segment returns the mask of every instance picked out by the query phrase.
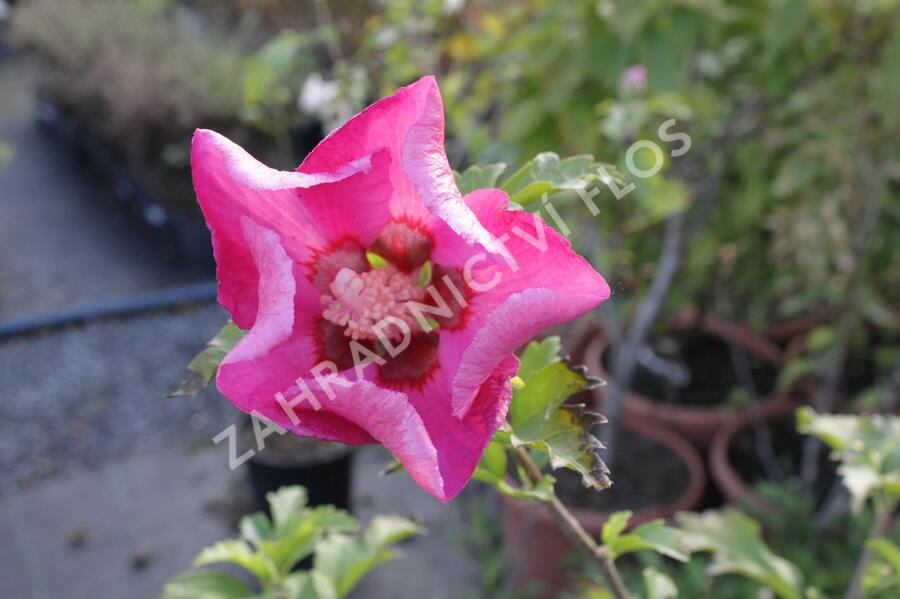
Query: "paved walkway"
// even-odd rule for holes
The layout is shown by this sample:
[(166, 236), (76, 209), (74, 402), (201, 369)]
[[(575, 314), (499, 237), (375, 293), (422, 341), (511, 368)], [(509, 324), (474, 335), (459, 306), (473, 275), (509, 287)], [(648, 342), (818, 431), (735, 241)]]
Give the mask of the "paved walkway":
[[(225, 451), (219, 448), (186, 456), (179, 452), (165, 452), (118, 461), (91, 473), (56, 480), (29, 491), (7, 495), (0, 504), (0, 597), (23, 599), (157, 599), (164, 582), (186, 568), (202, 547), (233, 534), (221, 513), (224, 505), (240, 494), (244, 471), (228, 471)], [(369, 575), (351, 595), (352, 599), (394, 599), (399, 598), (458, 599), (478, 581), (476, 565), (462, 554), (453, 537), (464, 525), (457, 507), (441, 504), (424, 493), (403, 473), (381, 478), (376, 474), (389, 456), (379, 447), (366, 447), (359, 452), (354, 480), (356, 512), (365, 521), (378, 512), (419, 517), (429, 524), (428, 534), (399, 546), (404, 558), (382, 566)]]

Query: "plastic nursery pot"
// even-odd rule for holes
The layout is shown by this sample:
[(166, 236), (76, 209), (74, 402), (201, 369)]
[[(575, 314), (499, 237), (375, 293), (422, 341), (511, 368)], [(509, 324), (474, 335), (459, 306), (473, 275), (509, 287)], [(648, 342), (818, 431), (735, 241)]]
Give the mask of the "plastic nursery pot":
[[(624, 422), (647, 421), (678, 432), (700, 449), (706, 450), (715, 434), (747, 409), (723, 405), (727, 395), (732, 389), (739, 386), (731, 366), (728, 344), (732, 342), (743, 348), (755, 363), (766, 369), (765, 380), (774, 388), (775, 378), (782, 363), (781, 351), (773, 343), (755, 334), (747, 327), (733, 323), (709, 319), (697, 331), (710, 345), (705, 354), (697, 354), (706, 357), (693, 364), (689, 361), (687, 367), (693, 370), (692, 375), (718, 376), (721, 381), (724, 368), (732, 381), (719, 389), (703, 386), (699, 389), (713, 402), (688, 401), (695, 392), (687, 389), (677, 401), (670, 402), (631, 389), (623, 396), (622, 417)], [(591, 374), (607, 380), (613, 379), (604, 364), (609, 343), (601, 330), (593, 339), (585, 351), (585, 360)], [(760, 405), (767, 407), (789, 403), (787, 393), (775, 393), (761, 400)], [(604, 397), (612, 386), (606, 385), (593, 389), (593, 398), (601, 413)], [(674, 329), (676, 334), (689, 334), (687, 327)], [(632, 388), (638, 386), (637, 381), (633, 381)], [(763, 388), (760, 392), (764, 395), (767, 391)], [(710, 362), (710, 357), (718, 363)]]
[[(344, 510), (350, 510), (353, 447), (295, 436), (289, 433), (281, 436), (276, 433), (265, 437), (265, 449), (256, 452), (245, 464), (257, 509), (269, 513), (266, 494), (286, 485), (301, 485), (307, 489), (310, 505), (331, 505)], [(241, 430), (242, 443), (247, 447), (256, 448), (251, 427), (247, 424)]]
[[(617, 464), (611, 465), (613, 487), (601, 492), (584, 488), (577, 474), (564, 470), (555, 470), (557, 494), (589, 534), (597, 538), (610, 514), (628, 508), (634, 513), (630, 527), (658, 518), (671, 519), (677, 512), (697, 509), (702, 499), (706, 484), (706, 475), (701, 457), (689, 443), (678, 435), (651, 423), (629, 422), (618, 434)], [(566, 585), (572, 560), (568, 555), (577, 550), (559, 529), (547, 507), (502, 496), (506, 554), (511, 563), (517, 587), (524, 588), (537, 582), (540, 586), (539, 599), (555, 598)]]

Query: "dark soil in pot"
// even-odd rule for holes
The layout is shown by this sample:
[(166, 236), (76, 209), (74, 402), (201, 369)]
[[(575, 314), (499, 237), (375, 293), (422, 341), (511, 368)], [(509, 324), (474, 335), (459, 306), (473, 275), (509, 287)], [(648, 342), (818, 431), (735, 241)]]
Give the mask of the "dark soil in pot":
[[(799, 478), (800, 474), (803, 450), (806, 437), (797, 432), (794, 415), (784, 415), (767, 421), (766, 425), (780, 474), (787, 480)], [(758, 450), (758, 430), (753, 426), (746, 426), (733, 436), (727, 452), (729, 462), (742, 479), (751, 487), (770, 478)], [(829, 459), (827, 450), (823, 450), (820, 454), (818, 479), (814, 491), (817, 498), (823, 498), (833, 483), (836, 473), (834, 465)]]
[[(761, 456), (759, 435), (763, 434), (755, 423), (753, 414), (746, 413), (718, 433), (712, 443), (709, 458), (712, 477), (725, 499), (735, 504), (746, 504), (757, 511), (764, 512), (773, 509), (753, 487), (764, 481), (799, 481), (804, 447), (807, 437), (797, 432), (792, 406), (778, 406), (762, 413), (765, 429), (770, 440), (776, 466), (766, 464)], [(819, 503), (823, 500), (837, 477), (835, 463), (830, 460), (828, 451), (824, 449), (819, 454), (818, 476), (812, 491)]]
[[(268, 512), (266, 494), (286, 485), (301, 485), (307, 489), (310, 505), (331, 505), (346, 510), (350, 508), (352, 466), (353, 450), (348, 446), (295, 436), (289, 433), (282, 435), (274, 433), (265, 438), (265, 448), (247, 461), (247, 470), (257, 508)], [(249, 423), (241, 429), (242, 451), (257, 446)]]
[[(729, 346), (725, 340), (699, 330), (677, 331), (652, 342), (654, 351), (660, 356), (680, 363), (688, 375), (684, 385), (678, 385), (670, 379), (639, 363), (630, 388), (642, 396), (664, 403), (687, 406), (706, 407), (719, 406), (732, 390), (741, 385), (733, 366)], [(770, 362), (748, 350), (747, 355), (756, 392), (761, 395), (767, 395), (774, 389), (777, 373), (776, 367)], [(612, 344), (603, 351), (601, 358), (603, 367), (607, 372), (611, 372), (613, 354), (617, 344)]]
[(610, 466), (613, 486), (599, 493), (584, 487), (578, 474), (567, 470), (561, 470), (554, 473), (557, 478), (556, 491), (563, 503), (572, 508), (605, 512), (613, 512), (625, 509), (635, 511), (655, 506), (671, 504), (681, 496), (688, 487), (690, 474), (688, 467), (679, 456), (657, 440), (622, 429), (617, 436), (616, 462)]

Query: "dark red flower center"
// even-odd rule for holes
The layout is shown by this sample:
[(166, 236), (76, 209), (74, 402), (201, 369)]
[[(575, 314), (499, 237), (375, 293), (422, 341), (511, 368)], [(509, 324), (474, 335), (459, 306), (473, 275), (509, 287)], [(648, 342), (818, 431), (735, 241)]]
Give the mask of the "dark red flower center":
[[(313, 270), (313, 283), (320, 292), (323, 309), (318, 325), (318, 340), (322, 358), (332, 361), (342, 370), (354, 367), (354, 354), (359, 357), (360, 347), (353, 348), (354, 342), (363, 348), (362, 354), (378, 355), (378, 380), (388, 386), (404, 388), (421, 386), (438, 364), (438, 329), (456, 329), (463, 324), (469, 295), (461, 273), (455, 269), (432, 264), (429, 259), (434, 246), (431, 238), (423, 228), (404, 222), (393, 221), (386, 226), (378, 238), (365, 251), (352, 241), (340, 244), (318, 258)], [(406, 346), (399, 352), (390, 351), (402, 344)]]

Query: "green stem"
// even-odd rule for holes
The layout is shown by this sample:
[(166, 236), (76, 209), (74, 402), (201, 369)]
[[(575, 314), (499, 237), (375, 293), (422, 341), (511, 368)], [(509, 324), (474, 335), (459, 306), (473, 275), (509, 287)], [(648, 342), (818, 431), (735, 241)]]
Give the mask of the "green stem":
[[(896, 502), (883, 501), (876, 503), (876, 510), (874, 522), (866, 541), (886, 535), (892, 527), (894, 512), (897, 506)], [(862, 585), (864, 576), (873, 556), (871, 549), (866, 546), (861, 554), (856, 566), (852, 580), (845, 595), (845, 599), (863, 599), (863, 590)]]
[[(587, 533), (575, 517), (554, 493), (547, 504), (561, 531), (582, 551), (596, 564), (614, 597), (618, 599), (631, 599), (623, 583), (613, 560), (607, 549), (595, 542), (591, 535)], [(519, 447), (511, 452), (514, 458), (524, 470), (532, 484), (536, 484), (542, 477), (541, 471), (524, 447)]]

